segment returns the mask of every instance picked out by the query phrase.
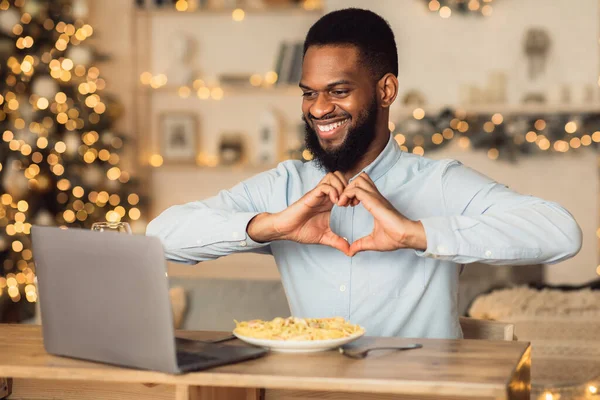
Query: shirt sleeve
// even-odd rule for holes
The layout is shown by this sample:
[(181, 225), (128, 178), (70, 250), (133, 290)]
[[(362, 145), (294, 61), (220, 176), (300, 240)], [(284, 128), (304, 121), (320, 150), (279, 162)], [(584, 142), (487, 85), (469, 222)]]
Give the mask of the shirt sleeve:
[(441, 175), (443, 215), (421, 219), (427, 238), (427, 250), (417, 251), (418, 255), (452, 261), (461, 264), (477, 262), (496, 265), (521, 265), (545, 263), (552, 264), (572, 257), (579, 252), (582, 242), (582, 233), (580, 227), (570, 213), (558, 204), (531, 196), (521, 195), (456, 161), (452, 160), (446, 163)]
[(164, 248), (166, 258), (171, 261), (190, 264), (211, 260), (237, 252), (253, 252), (270, 254), (270, 243), (257, 243), (250, 238), (246, 231), (247, 226), (251, 219), (263, 212), (277, 212), (286, 207), (276, 203), (273, 199), (277, 199), (281, 204), (286, 202), (288, 181), (295, 170), (295, 164), (291, 162), (283, 162), (276, 168), (257, 175), (227, 190), (220, 191), (217, 195), (208, 199), (170, 207), (149, 223), (146, 231), (146, 235), (160, 238)]

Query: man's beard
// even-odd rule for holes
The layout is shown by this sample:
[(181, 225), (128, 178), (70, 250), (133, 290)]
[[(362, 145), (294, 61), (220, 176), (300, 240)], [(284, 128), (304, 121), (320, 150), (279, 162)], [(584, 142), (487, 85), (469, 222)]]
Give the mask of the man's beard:
[(376, 100), (374, 97), (366, 112), (359, 116), (357, 126), (348, 128), (347, 135), (342, 144), (334, 149), (327, 150), (322, 147), (319, 141), (318, 135), (315, 130), (311, 127), (305, 117), (303, 116), (305, 124), (305, 144), (307, 149), (312, 153), (314, 160), (318, 166), (328, 172), (332, 172), (339, 171), (343, 173), (352, 170), (358, 163), (364, 155), (375, 138), (375, 131), (378, 109)]

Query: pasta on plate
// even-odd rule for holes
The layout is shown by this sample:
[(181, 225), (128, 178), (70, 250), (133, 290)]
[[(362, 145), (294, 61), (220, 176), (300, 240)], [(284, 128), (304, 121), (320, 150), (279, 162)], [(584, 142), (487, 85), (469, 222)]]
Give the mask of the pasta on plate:
[(253, 338), (260, 339), (290, 341), (305, 341), (328, 340), (348, 337), (364, 331), (361, 326), (352, 324), (341, 317), (325, 318), (299, 318), (293, 317), (283, 318), (279, 317), (269, 321), (257, 320), (243, 321), (241, 322), (235, 321), (236, 327), (233, 332), (238, 335)]

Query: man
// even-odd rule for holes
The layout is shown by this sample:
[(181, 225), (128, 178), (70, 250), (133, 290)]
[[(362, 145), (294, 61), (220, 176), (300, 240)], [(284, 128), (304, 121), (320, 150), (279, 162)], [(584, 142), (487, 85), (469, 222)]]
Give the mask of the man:
[(162, 239), (169, 260), (193, 264), (242, 251), (269, 253), (275, 257), (293, 315), (300, 317), (341, 316), (365, 327), (369, 335), (419, 337), (460, 338), (461, 334), (457, 312), (457, 293), (460, 264), (482, 262), (496, 265), (554, 263), (576, 255), (581, 245), (581, 230), (571, 215), (559, 205), (519, 194), (452, 160), (436, 161), (401, 151), (388, 130), (389, 108), (398, 94), (396, 41), (389, 26), (380, 16), (367, 10), (347, 9), (326, 14), (310, 28), (305, 41), (301, 87), (303, 91), (302, 110), (306, 128), (306, 145), (315, 157), (312, 162), (287, 161), (207, 200), (171, 207), (150, 223), (147, 233)]

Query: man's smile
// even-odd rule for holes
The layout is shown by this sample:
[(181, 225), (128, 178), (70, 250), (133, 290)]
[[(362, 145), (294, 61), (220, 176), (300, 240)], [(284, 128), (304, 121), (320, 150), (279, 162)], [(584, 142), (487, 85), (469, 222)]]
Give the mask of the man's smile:
[(331, 140), (337, 138), (345, 129), (350, 119), (349, 117), (345, 117), (340, 119), (319, 120), (319, 121), (312, 120), (316, 128), (315, 130), (321, 139), (326, 140)]

